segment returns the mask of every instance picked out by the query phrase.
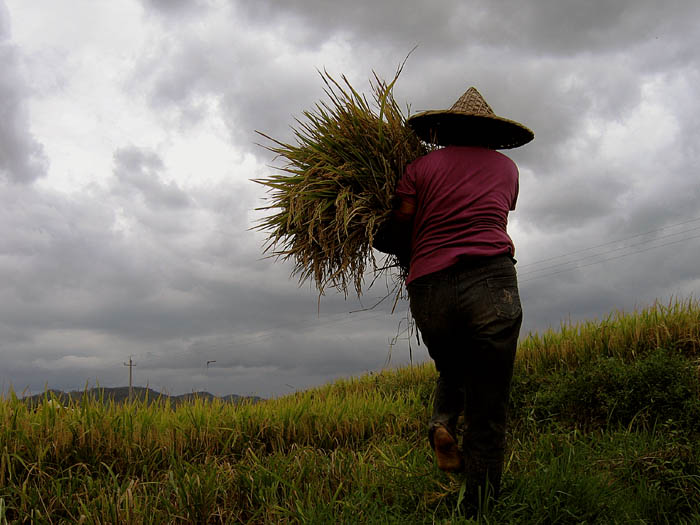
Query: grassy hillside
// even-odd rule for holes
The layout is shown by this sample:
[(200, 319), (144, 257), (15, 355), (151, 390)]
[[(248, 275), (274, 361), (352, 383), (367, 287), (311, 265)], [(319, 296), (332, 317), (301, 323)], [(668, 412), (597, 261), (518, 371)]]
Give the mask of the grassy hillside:
[[(435, 374), (433, 366), (423, 365), (341, 381), (276, 400), (237, 405), (201, 400), (171, 408), (137, 402), (132, 405), (98, 403), (86, 398), (66, 409), (45, 404), (33, 411), (16, 398), (0, 402), (0, 523), (461, 523), (459, 477), (442, 473), (434, 465), (425, 435)], [(699, 523), (700, 515), (700, 304), (691, 299), (629, 313), (616, 312), (603, 320), (562, 326), (560, 330), (530, 336), (521, 344), (513, 386), (509, 451), (501, 501), (483, 508), (477, 519), (484, 523)]]

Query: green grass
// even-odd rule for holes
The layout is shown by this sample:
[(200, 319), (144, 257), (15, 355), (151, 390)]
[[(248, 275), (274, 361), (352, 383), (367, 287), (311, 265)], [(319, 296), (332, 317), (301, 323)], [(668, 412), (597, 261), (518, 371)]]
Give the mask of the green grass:
[[(127, 405), (85, 399), (67, 410), (45, 404), (34, 411), (15, 397), (0, 402), (0, 523), (467, 523), (460, 506), (461, 478), (437, 470), (425, 437), (436, 370), (427, 364), (340, 381), (279, 399), (242, 405), (197, 401), (173, 409), (139, 402)], [(509, 446), (500, 501), (486, 501), (475, 521), (486, 523), (700, 523), (700, 337), (700, 307), (696, 300), (678, 301), (630, 313), (616, 312), (603, 320), (561, 326), (561, 330), (531, 335), (521, 343), (513, 384)]]

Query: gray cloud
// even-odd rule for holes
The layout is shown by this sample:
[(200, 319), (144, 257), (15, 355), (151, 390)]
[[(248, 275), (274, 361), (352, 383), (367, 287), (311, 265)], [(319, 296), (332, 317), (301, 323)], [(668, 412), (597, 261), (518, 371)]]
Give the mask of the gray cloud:
[(4, 3), (0, 3), (0, 69), (2, 73), (0, 80), (0, 178), (15, 183), (30, 183), (45, 175), (49, 163), (41, 144), (34, 139), (29, 130), (29, 117), (26, 103), (25, 84), (20, 75), (17, 51), (10, 39), (10, 28), (9, 15)]
[[(688, 33), (697, 32), (686, 20), (694, 20), (695, 4), (690, 2), (671, 11), (652, 4), (620, 3), (600, 9), (572, 3), (541, 3), (519, 6), (516, 14), (511, 4), (499, 3), (486, 9), (475, 4), (454, 3), (437, 9), (421, 4), (409, 8), (398, 2), (342, 5), (306, 1), (271, 4), (264, 2), (233, 4), (225, 13), (231, 23), (245, 30), (228, 34), (223, 40), (202, 40), (196, 32), (177, 26), (179, 40), (168, 39), (135, 71), (141, 82), (146, 77), (154, 104), (175, 107), (186, 118), (202, 114), (208, 96), (221, 104), (234, 140), (248, 148), (258, 139), (252, 131), (258, 129), (287, 141), (292, 118), (320, 98), (320, 81), (312, 69), (327, 67), (332, 73), (345, 72), (358, 87), (365, 87), (371, 68), (388, 78), (408, 52), (417, 45), (397, 89), (398, 100), (410, 101), (414, 111), (449, 105), (471, 84), (479, 86), (497, 110), (521, 118), (536, 131), (538, 143), (547, 144), (550, 158), (560, 144), (576, 131), (583, 118), (590, 112), (622, 115), (639, 101), (643, 77), (674, 66), (684, 67), (693, 55)], [(337, 64), (314, 63), (305, 58), (338, 39), (346, 41), (355, 55), (364, 57), (365, 71), (349, 65), (339, 70)], [(287, 47), (283, 56), (273, 34), (283, 35)], [(257, 45), (251, 48), (245, 34), (252, 29), (257, 36)], [(290, 62), (289, 56), (297, 54), (297, 61)], [(188, 18), (194, 28), (197, 18)]]
[[(80, 388), (87, 379), (108, 386), (123, 376), (120, 364), (125, 355), (135, 354), (156, 381), (161, 370), (198, 368), (202, 357), (215, 356), (221, 366), (240, 370), (266, 367), (292, 375), (300, 370), (313, 375), (361, 371), (382, 362), (384, 348), (361, 357), (355, 347), (370, 349), (377, 333), (366, 332), (336, 347), (347, 349), (340, 355), (323, 348), (335, 335), (332, 328), (322, 336), (317, 329), (343, 320), (352, 305), (333, 295), (324, 301), (321, 318), (315, 293), (287, 280), (289, 269), (280, 271), (280, 263), (260, 258), (260, 235), (248, 230), (246, 188), (238, 188), (235, 182), (185, 191), (173, 182), (166, 182), (162, 159), (152, 151), (129, 146), (114, 151), (114, 175), (103, 185), (93, 185), (90, 191), (71, 195), (30, 187), (5, 185), (0, 240), (0, 271), (4, 275), (0, 287), (0, 347), (10, 362), (2, 377), (20, 389), (40, 389), (47, 380), (53, 387)], [(238, 391), (238, 387), (221, 379), (219, 393)], [(283, 360), (274, 355), (282, 343), (288, 352)], [(275, 392), (277, 387), (268, 385), (257, 393)], [(185, 380), (178, 389), (188, 391), (192, 384)], [(304, 325), (310, 332), (303, 336)]]
[(695, 21), (700, 9), (694, 1), (676, 2), (672, 9), (649, 0), (641, 1), (626, 0), (607, 4), (552, 0), (517, 4), (500, 0), (486, 6), (479, 2), (443, 1), (438, 8), (428, 3), (408, 5), (398, 0), (379, 3), (357, 2), (338, 5), (316, 0), (297, 0), (281, 4), (268, 1), (257, 2), (253, 5), (242, 2), (240, 7), (254, 20), (282, 25), (293, 24), (304, 27), (309, 39), (308, 45), (318, 45), (337, 33), (351, 39), (355, 44), (364, 41), (380, 42), (384, 50), (387, 45), (410, 49), (417, 44), (439, 59), (455, 52), (463, 53), (471, 47), (503, 48), (514, 54), (553, 56), (591, 55), (632, 48), (659, 39), (658, 47), (681, 43), (688, 32), (697, 32)]
[(148, 207), (158, 211), (171, 209), (177, 211), (190, 205), (190, 197), (174, 183), (166, 183), (162, 181), (161, 176), (164, 168), (164, 164), (157, 154), (134, 147), (128, 147), (117, 150), (114, 155), (115, 165), (115, 174), (118, 180), (119, 188), (124, 190), (125, 194), (142, 198), (148, 201)]
[(10, 16), (4, 1), (0, 3), (0, 42), (4, 41), (9, 38), (10, 34)]
[(204, 0), (140, 0), (146, 9), (153, 9), (162, 14), (169, 16), (181, 16), (201, 11), (207, 8), (207, 2)]
[(488, 18), (479, 21), (475, 28), (480, 30), (480, 40), (505, 43), (513, 47), (548, 54), (568, 56), (572, 55), (615, 52), (636, 47), (653, 39), (666, 38), (675, 41), (679, 30), (684, 33), (693, 26), (691, 20), (698, 15), (698, 5), (691, 1), (677, 3), (672, 10), (652, 1), (638, 1), (628, 0), (605, 4), (583, 3), (574, 0), (564, 1), (549, 0), (543, 2), (520, 4), (515, 8), (511, 2), (497, 1), (494, 9), (488, 10)]
[[(659, 298), (698, 293), (696, 262), (700, 191), (696, 181), (700, 139), (696, 86), (700, 77), (696, 2), (675, 3), (673, 10), (649, 1), (590, 6), (571, 1), (512, 3), (443, 2), (439, 9), (428, 3), (241, 2), (174, 2), (143, 0), (143, 52), (125, 59), (118, 77), (127, 96), (148, 101), (150, 125), (161, 126), (167, 140), (213, 121), (225, 123), (236, 159), (224, 169), (227, 179), (209, 180), (202, 172), (176, 179), (158, 142), (112, 145), (112, 172), (98, 174), (94, 183), (61, 191), (33, 182), (45, 175), (49, 159), (31, 132), (30, 96), (22, 76), (22, 48), (10, 42), (8, 13), (0, 3), (0, 109), (11, 117), (0, 125), (0, 349), (8, 358), (0, 382), (17, 386), (79, 388), (88, 380), (106, 385), (125, 384), (124, 358), (135, 356), (137, 381), (177, 393), (202, 388), (222, 393), (281, 393), (383, 366), (407, 305), (401, 300), (394, 315), (385, 303), (371, 312), (347, 314), (363, 305), (331, 292), (320, 300), (311, 286), (289, 279), (290, 265), (262, 257), (263, 234), (251, 230), (262, 191), (247, 179), (268, 174), (269, 153), (255, 145), (257, 129), (287, 141), (293, 119), (323, 97), (317, 67), (344, 74), (363, 91), (373, 70), (388, 78), (416, 43), (396, 88), (396, 98), (416, 111), (450, 106), (469, 85), (476, 85), (498, 114), (526, 123), (537, 133), (534, 143), (508, 153), (521, 169), (521, 194), (510, 226), (517, 246), (525, 315), (524, 332), (558, 325), (561, 319), (597, 318), (616, 308), (632, 309)], [(409, 344), (404, 339), (391, 349), (394, 364), (408, 362)], [(40, 76), (42, 59), (64, 60), (61, 54), (37, 50), (34, 69)], [(385, 292), (381, 285), (362, 298), (371, 306)], [(425, 349), (412, 341), (415, 360), (426, 359)], [(55, 90), (39, 89), (31, 97), (53, 96)]]
[(135, 71), (132, 83), (140, 89), (145, 85), (154, 108), (177, 111), (180, 125), (188, 126), (202, 119), (212, 105), (216, 105), (227, 123), (232, 139), (238, 146), (253, 151), (257, 150), (255, 143), (262, 140), (254, 131), (259, 130), (278, 136), (289, 136), (288, 124), (295, 108), (302, 109), (311, 105), (322, 92), (313, 68), (321, 65), (313, 64), (305, 70), (296, 63), (276, 60), (274, 47), (280, 44), (264, 38), (259, 42), (251, 42), (257, 31), (248, 27), (244, 33), (232, 32), (224, 36), (223, 41), (204, 41), (193, 31), (182, 30), (179, 38), (175, 43), (168, 39), (141, 62)]

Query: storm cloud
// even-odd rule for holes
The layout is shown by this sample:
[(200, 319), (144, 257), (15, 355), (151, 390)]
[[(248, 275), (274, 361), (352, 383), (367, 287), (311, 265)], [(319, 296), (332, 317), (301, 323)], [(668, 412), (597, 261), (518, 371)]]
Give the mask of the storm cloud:
[(516, 245), (525, 316), (523, 334), (646, 304), (697, 294), (700, 282), (694, 259), (700, 245), (700, 190), (697, 167), (700, 155), (698, 26), (699, 4), (676, 1), (672, 9), (651, 0), (586, 3), (571, 1), (513, 2), (369, 2), (339, 3), (305, 0), (277, 2), (131, 0), (113, 3), (0, 0), (0, 348), (5, 358), (0, 380), (3, 390), (80, 389), (86, 384), (123, 385), (128, 375), (123, 363), (133, 357), (135, 382), (175, 393), (204, 389), (219, 394), (279, 395), (341, 377), (427, 359), (427, 352), (406, 329), (407, 303), (373, 305), (389, 292), (380, 282), (360, 300), (331, 292), (320, 298), (312, 287), (290, 278), (291, 264), (264, 257), (264, 235), (255, 229), (266, 192), (250, 180), (269, 175), (278, 163), (255, 130), (290, 141), (294, 120), (324, 97), (319, 71), (346, 76), (356, 88), (367, 91), (373, 72), (390, 79), (406, 59), (394, 94), (409, 112), (450, 107), (469, 86), (475, 85), (498, 114), (524, 123), (535, 131), (535, 141), (508, 153), (520, 167), (520, 196), (508, 228)]
[(14, 183), (31, 183), (45, 174), (48, 160), (41, 144), (31, 135), (27, 103), (28, 93), (21, 74), (17, 50), (11, 41), (9, 12), (4, 5), (0, 3), (0, 69), (2, 73), (0, 80), (0, 179)]

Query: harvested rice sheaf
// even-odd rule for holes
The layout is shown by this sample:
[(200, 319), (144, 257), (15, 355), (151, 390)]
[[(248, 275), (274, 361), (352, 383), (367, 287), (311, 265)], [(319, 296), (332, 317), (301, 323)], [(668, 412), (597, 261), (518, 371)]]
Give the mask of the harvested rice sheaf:
[(291, 259), (295, 265), (292, 274), (299, 278), (301, 284), (311, 278), (321, 294), (329, 286), (346, 294), (351, 286), (361, 296), (366, 270), (371, 267), (376, 277), (389, 268), (398, 266), (398, 261), (392, 255), (380, 269), (372, 250), (372, 244), (379, 227), (390, 216), (396, 186), (407, 164), (428, 152), (426, 147), (406, 124), (407, 115), (403, 114), (393, 97), (392, 91), (400, 73), (401, 68), (389, 84), (376, 75), (370, 84), (372, 93), (370, 100), (353, 88), (345, 76), (338, 82), (326, 72), (321, 73), (327, 99), (316, 104), (313, 110), (304, 112), (293, 128), (296, 143), (287, 144), (260, 132), (272, 144), (263, 146), (284, 162), (271, 177), (254, 180), (268, 188), (267, 205), (259, 209), (270, 213), (255, 227), (267, 233), (265, 253), (283, 260)]

